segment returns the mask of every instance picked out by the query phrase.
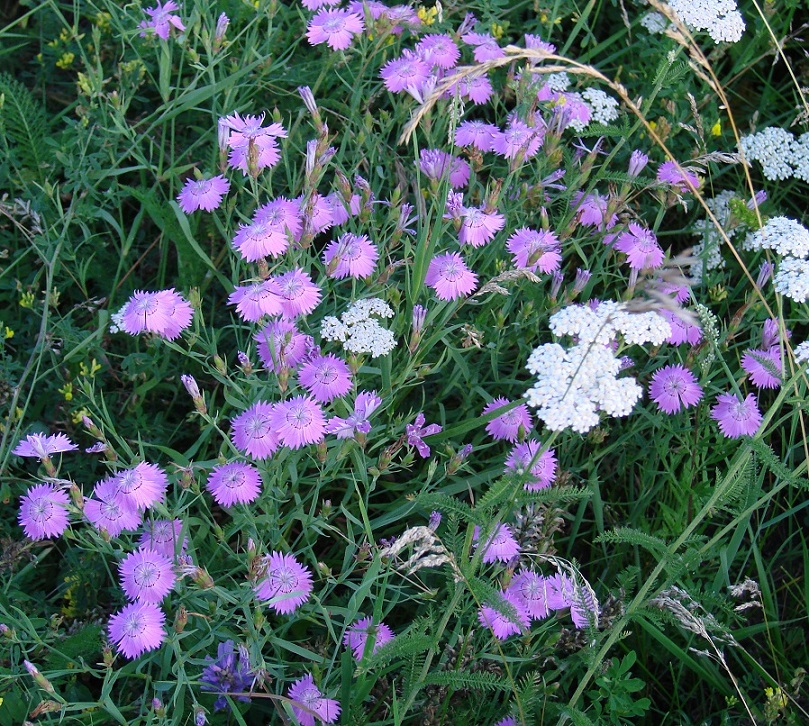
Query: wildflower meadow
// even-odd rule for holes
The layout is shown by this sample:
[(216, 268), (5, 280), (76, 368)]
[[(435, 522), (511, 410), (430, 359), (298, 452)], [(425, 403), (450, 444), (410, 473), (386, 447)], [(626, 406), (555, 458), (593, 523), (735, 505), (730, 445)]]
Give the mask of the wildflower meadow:
[(809, 724), (809, 655), (807, 371), (809, 360), (809, 72), (806, 0), (454, 0), (398, 5), (377, 0), (75, 0), (8, 0), (0, 12), (0, 724), (237, 725), (798, 724)]

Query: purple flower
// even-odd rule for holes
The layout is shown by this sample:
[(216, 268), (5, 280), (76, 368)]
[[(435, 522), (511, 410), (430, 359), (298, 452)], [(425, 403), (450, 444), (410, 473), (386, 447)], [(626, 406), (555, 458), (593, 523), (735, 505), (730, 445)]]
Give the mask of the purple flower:
[(226, 144), (231, 150), (227, 160), (230, 166), (241, 170), (245, 176), (259, 171), (264, 168), (276, 165), (280, 159), (280, 154), (277, 137), (286, 137), (287, 133), (280, 123), (273, 123), (266, 127), (262, 126), (265, 116), (264, 112), (258, 116), (250, 115), (241, 116), (238, 112), (219, 120), (221, 129), (228, 130)]
[(245, 322), (256, 322), (264, 316), (277, 316), (282, 314), (283, 310), (279, 286), (272, 278), (262, 281), (236, 287), (228, 299), (228, 304), (235, 305), (239, 315)]
[(333, 723), (338, 719), (342, 708), (337, 700), (324, 698), (320, 690), (316, 687), (312, 676), (308, 674), (293, 683), (287, 691), (287, 697), (296, 704), (291, 707), (294, 715), (302, 726), (315, 726), (315, 718), (325, 723)]
[(18, 456), (25, 457), (35, 457), (41, 460), (50, 457), (50, 454), (78, 450), (78, 446), (71, 441), (65, 434), (61, 434), (46, 435), (37, 433), (28, 435), (18, 443), (12, 453)]
[(469, 33), (462, 35), (461, 39), (466, 44), (474, 47), (474, 56), (478, 63), (503, 57), (505, 53), (503, 49), (499, 47), (495, 38), (488, 34)]
[(271, 322), (254, 336), (257, 343), (257, 352), (264, 366), (278, 374), (285, 367), (293, 368), (304, 359), (314, 344), (313, 338), (299, 333), (295, 325), (290, 321), (282, 319)]
[(413, 424), (406, 424), (407, 444), (415, 447), (422, 458), (427, 458), (430, 454), (430, 447), (423, 441), (423, 437), (433, 435), (442, 431), (442, 427), (437, 424), (432, 424), (425, 426), (425, 418), (424, 414), (420, 412), (416, 417)]
[[(499, 560), (506, 563), (516, 556), (520, 553), (519, 545), (512, 533), (508, 524), (500, 524), (483, 545), (483, 561), (487, 563), (492, 563)], [(473, 532), (473, 541), (477, 543), (480, 536), (480, 529), (477, 525)]]
[(470, 146), (475, 148), (482, 152), (491, 151), (494, 137), (495, 135), (500, 133), (498, 128), (494, 125), (480, 120), (463, 121), (457, 128), (455, 136), (455, 144), (458, 146)]
[(330, 5), (328, 6), (338, 5), (340, 2), (340, 0), (301, 0), (302, 6), (311, 11), (317, 10), (324, 5)]
[[(526, 405), (521, 404), (493, 419), (486, 426), (486, 431), (494, 438), (498, 440), (507, 440), (515, 443), (519, 437), (520, 427), (524, 432), (531, 429), (533, 425), (532, 417)], [(486, 405), (482, 412), (484, 416), (505, 407), (510, 405), (511, 401), (503, 397), (498, 397)]]
[(636, 178), (646, 166), (649, 160), (648, 156), (639, 150), (634, 150), (631, 155), (628, 167), (628, 175), (633, 178)]
[(684, 168), (681, 173), (677, 168), (677, 166), (672, 159), (661, 164), (658, 169), (657, 178), (659, 182), (670, 184), (678, 189), (681, 193), (690, 192), (689, 183), (698, 190), (702, 181), (694, 174)]
[(172, 589), (176, 580), (171, 561), (159, 552), (142, 547), (126, 556), (119, 565), (122, 589), (129, 599), (141, 602), (159, 603)]
[(288, 614), (293, 612), (310, 597), (312, 589), (312, 576), (309, 568), (298, 563), (294, 556), (275, 551), (264, 557), (265, 573), (257, 585), (255, 591), (257, 598), (261, 600), (270, 600), (266, 604), (280, 614)]
[(524, 483), (524, 490), (535, 491), (550, 487), (556, 477), (557, 461), (554, 450), (550, 449), (538, 456), (541, 449), (540, 443), (534, 440), (530, 440), (514, 447), (505, 462), (505, 473), (512, 473), (521, 477), (530, 471), (531, 477)]
[[(468, 76), (462, 79), (448, 90), (448, 95), (453, 96), (457, 89), (457, 92), (461, 98), (468, 98), (475, 104), (483, 104), (487, 102), (493, 93), (493, 89), (490, 81), (487, 75), (479, 76)], [(491, 145), (493, 149), (494, 138)]]
[(316, 400), (322, 403), (329, 403), (334, 399), (345, 395), (352, 387), (352, 376), (348, 365), (340, 358), (332, 354), (315, 356), (302, 365), (298, 374), (300, 384), (309, 391)]
[(188, 179), (177, 197), (177, 202), (184, 213), (189, 214), (199, 209), (209, 212), (219, 207), (224, 196), (229, 192), (230, 183), (222, 174), (212, 178), (199, 180)]
[(499, 640), (504, 640), (511, 635), (520, 633), (529, 628), (530, 622), (528, 613), (521, 599), (510, 591), (505, 591), (501, 594), (505, 603), (500, 603), (502, 609), (506, 602), (510, 606), (509, 611), (514, 610), (513, 614), (507, 615), (488, 605), (483, 605), (478, 612), (478, 620), (482, 626), (490, 629)]
[(293, 449), (300, 448), (305, 445), (322, 441), (325, 433), (325, 419), (322, 408), (314, 399), (304, 396), (298, 396), (276, 404), (270, 416), (271, 425), (283, 445)]
[(176, 339), (184, 329), (190, 326), (193, 315), (192, 306), (172, 288), (155, 292), (136, 291), (121, 311), (123, 330), (131, 335), (136, 335), (144, 331), (153, 332), (157, 335), (170, 340)]
[(783, 365), (780, 348), (777, 344), (765, 350), (750, 349), (744, 353), (741, 360), (741, 366), (750, 376), (751, 382), (758, 388), (777, 389), (782, 385)]
[(165, 639), (165, 616), (161, 609), (155, 604), (150, 602), (135, 602), (127, 605), (119, 612), (111, 616), (108, 628), (109, 638), (126, 658), (135, 658), (147, 651), (153, 650), (159, 647)]
[(366, 235), (356, 235), (349, 233), (344, 233), (335, 241), (329, 242), (324, 251), (323, 260), (327, 267), (327, 273), (330, 277), (341, 279), (349, 276), (356, 279), (366, 278), (373, 273), (379, 256), (377, 249), (369, 240)]
[(439, 299), (448, 301), (467, 296), (477, 288), (477, 275), (467, 267), (461, 255), (457, 253), (445, 253), (435, 256), (430, 263), (424, 281), (427, 286), (434, 288)]
[(157, 6), (143, 9), (147, 16), (151, 19), (142, 21), (138, 27), (142, 29), (141, 36), (146, 37), (146, 31), (150, 29), (162, 40), (167, 40), (172, 27), (181, 32), (186, 29), (179, 17), (171, 14), (174, 11), (180, 8), (173, 0), (169, 0), (164, 4), (158, 0)]
[(550, 613), (545, 577), (531, 570), (522, 568), (512, 580), (507, 591), (523, 604), (527, 613), (532, 620), (545, 619)]
[(333, 434), (339, 439), (355, 438), (358, 433), (367, 434), (371, 428), (369, 419), (371, 415), (378, 407), (382, 403), (382, 399), (377, 395), (376, 391), (368, 392), (363, 391), (357, 395), (354, 406), (354, 412), (347, 418), (333, 417), (328, 420), (326, 427), (326, 433)]
[(470, 168), (468, 163), (460, 158), (438, 149), (421, 149), (420, 154), (419, 168), (430, 180), (438, 182), (447, 175), (451, 188), (456, 189), (466, 186), (470, 177)]
[(657, 242), (656, 237), (652, 231), (645, 228), (638, 224), (631, 222), (628, 230), (620, 235), (614, 245), (615, 249), (626, 254), (631, 270), (645, 270), (654, 269), (663, 265), (664, 253)]
[(452, 38), (446, 34), (433, 34), (427, 35), (418, 42), (415, 47), (415, 52), (427, 63), (445, 70), (452, 68), (456, 65), (460, 57), (460, 51)]
[(617, 223), (618, 219), (617, 215), (613, 214), (607, 219), (608, 207), (608, 199), (600, 196), (597, 192), (585, 195), (581, 192), (576, 192), (571, 201), (571, 205), (579, 219), (579, 223), (586, 226), (595, 226), (601, 229), (608, 229), (612, 227)]
[(686, 342), (692, 345), (698, 344), (702, 339), (702, 331), (699, 325), (693, 324), (683, 317), (670, 310), (662, 310), (658, 313), (669, 322), (672, 333), (666, 340), (669, 344), (678, 345)]
[(545, 131), (544, 127), (531, 127), (516, 118), (511, 120), (503, 132), (499, 132), (493, 136), (492, 145), (492, 151), (508, 159), (513, 159), (519, 156), (524, 159), (534, 156), (538, 151), (543, 141)]
[(181, 540), (183, 522), (179, 519), (172, 520), (156, 520), (144, 522), (144, 530), (137, 543), (148, 549), (154, 550), (162, 554), (169, 559), (173, 559), (177, 550), (177, 544), (180, 544), (180, 554), (184, 553), (188, 543), (187, 537)]
[(560, 244), (557, 236), (552, 232), (545, 230), (538, 231), (524, 227), (516, 230), (507, 240), (506, 247), (512, 254), (514, 265), (518, 268), (526, 268), (535, 272), (552, 273), (559, 269), (562, 257), (559, 251)]
[(424, 86), (430, 76), (430, 65), (423, 60), (417, 55), (405, 49), (400, 57), (390, 60), (381, 68), (380, 75), (386, 88), (391, 92), (398, 92), (412, 88), (418, 91)]
[(116, 537), (124, 530), (134, 530), (141, 525), (142, 517), (141, 511), (120, 496), (118, 484), (112, 477), (96, 483), (93, 494), (94, 498), (85, 498), (83, 511), (88, 520), (99, 530), (105, 530), (112, 537)]
[(231, 438), (235, 447), (258, 460), (262, 460), (272, 456), (280, 446), (279, 438), (271, 422), (271, 418), (276, 405), (262, 401), (258, 401), (245, 411), (231, 420)]
[(755, 394), (749, 394), (742, 402), (733, 392), (717, 395), (716, 403), (711, 409), (711, 417), (716, 420), (723, 435), (727, 438), (738, 438), (742, 436), (755, 434), (762, 420), (762, 416), (757, 405), (757, 400)]
[(64, 492), (59, 490), (52, 484), (40, 484), (32, 487), (21, 498), (18, 520), (28, 538), (33, 540), (46, 539), (60, 536), (68, 526), (68, 514), (69, 496)]
[(505, 226), (505, 216), (496, 212), (488, 213), (481, 209), (474, 207), (463, 207), (461, 211), (461, 218), (462, 222), (459, 232), (459, 243), (468, 244), (476, 248), (483, 246), (492, 240), (497, 232)]
[(253, 501), (259, 496), (263, 483), (259, 470), (250, 464), (239, 462), (231, 462), (214, 467), (207, 481), (207, 488), (217, 503), (224, 507), (230, 507), (237, 503), (249, 503)]
[(285, 318), (292, 318), (312, 312), (319, 303), (321, 298), (321, 291), (312, 281), (311, 277), (299, 267), (274, 278), (279, 288), (283, 313)]
[(361, 661), (365, 652), (369, 637), (373, 639), (371, 654), (375, 653), (384, 645), (393, 639), (394, 635), (390, 627), (383, 623), (375, 625), (372, 617), (365, 617), (353, 623), (346, 631), (343, 642), (346, 647), (352, 650), (355, 660)]
[(147, 509), (162, 500), (168, 487), (168, 480), (164, 471), (157, 465), (142, 462), (131, 469), (118, 472), (111, 480), (117, 487), (117, 497), (132, 508)]
[(307, 40), (312, 46), (325, 43), (333, 50), (345, 50), (351, 45), (354, 35), (361, 33), (364, 29), (364, 21), (360, 15), (341, 9), (322, 9), (310, 21), (307, 28)]
[(216, 659), (206, 655), (207, 666), (203, 669), (200, 679), (200, 686), (202, 691), (220, 694), (214, 703), (214, 711), (228, 709), (227, 695), (232, 695), (240, 701), (246, 703), (250, 703), (250, 698), (241, 694), (251, 690), (253, 679), (253, 673), (250, 666), (249, 654), (246, 648), (241, 645), (236, 648), (233, 640), (221, 641), (218, 647)]
[(302, 231), (302, 223), (300, 205), (298, 201), (291, 200), (282, 196), (259, 207), (253, 215), (253, 220), (267, 225), (271, 228), (280, 231), (285, 238), (299, 239)]
[(553, 610), (559, 610), (570, 608), (571, 618), (576, 628), (584, 628), (597, 620), (599, 608), (589, 588), (576, 584), (568, 574), (558, 573), (545, 579), (547, 588), (548, 607)]
[(289, 244), (286, 233), (281, 229), (265, 221), (254, 220), (249, 224), (240, 226), (232, 241), (233, 246), (246, 261), (251, 262), (259, 260), (269, 256), (276, 257), (285, 252)]
[(670, 415), (677, 413), (681, 410), (697, 404), (701, 400), (703, 392), (694, 375), (691, 371), (681, 365), (669, 365), (658, 370), (653, 375), (649, 389), (649, 395), (655, 402), (659, 409)]

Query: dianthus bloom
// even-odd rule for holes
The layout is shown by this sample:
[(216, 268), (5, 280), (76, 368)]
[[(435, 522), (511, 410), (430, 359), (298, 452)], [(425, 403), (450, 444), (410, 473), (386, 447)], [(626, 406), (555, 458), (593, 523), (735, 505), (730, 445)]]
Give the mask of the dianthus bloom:
[(282, 319), (271, 322), (259, 331), (253, 338), (257, 343), (257, 352), (264, 366), (278, 374), (285, 367), (294, 368), (302, 361), (314, 345), (312, 337), (300, 333), (291, 321)]
[(532, 620), (546, 618), (550, 613), (547, 589), (545, 578), (532, 570), (521, 569), (512, 580), (508, 588), (508, 592), (515, 596), (523, 605)]
[[(486, 426), (486, 431), (494, 438), (498, 440), (507, 440), (515, 443), (519, 437), (520, 427), (525, 432), (531, 429), (533, 425), (532, 417), (525, 404), (521, 404), (493, 419)], [(483, 410), (482, 415), (486, 415), (510, 405), (511, 401), (502, 397), (498, 397), (486, 405)]]
[(159, 647), (165, 639), (165, 632), (163, 628), (165, 623), (165, 616), (161, 609), (155, 604), (150, 602), (135, 602), (129, 604), (117, 613), (111, 616), (108, 627), (109, 637), (123, 655), (128, 658), (135, 658), (147, 651), (153, 650)]
[(548, 488), (556, 478), (557, 460), (553, 449), (546, 450), (540, 456), (541, 445), (536, 440), (530, 440), (514, 447), (505, 462), (505, 473), (513, 473), (523, 477), (527, 472), (531, 475), (524, 485), (524, 490), (535, 491)]
[(164, 4), (158, 0), (156, 7), (145, 8), (144, 11), (151, 19), (142, 21), (139, 26), (142, 29), (141, 36), (145, 38), (147, 30), (151, 29), (160, 39), (165, 40), (169, 38), (170, 31), (172, 27), (181, 32), (186, 29), (180, 18), (171, 13), (180, 8), (174, 0), (169, 0)]
[(301, 385), (308, 390), (317, 401), (327, 403), (338, 397), (345, 395), (352, 387), (352, 376), (348, 365), (340, 358), (332, 354), (314, 356), (302, 366), (298, 375)]
[(657, 404), (658, 408), (669, 415), (677, 413), (681, 410), (697, 404), (701, 400), (703, 392), (694, 375), (690, 370), (680, 365), (668, 365), (654, 372), (649, 389), (650, 398)]
[(141, 462), (133, 468), (119, 472), (111, 479), (117, 487), (117, 497), (134, 508), (143, 509), (149, 508), (163, 498), (168, 486), (168, 479), (165, 473), (159, 466), (145, 462)]
[(552, 232), (545, 230), (538, 231), (528, 228), (519, 228), (507, 239), (506, 248), (511, 252), (514, 265), (519, 268), (527, 268), (534, 272), (551, 273), (559, 269), (562, 257), (559, 251), (560, 244), (557, 236)]
[(424, 414), (420, 412), (416, 417), (413, 424), (406, 424), (406, 433), (408, 445), (415, 447), (422, 458), (427, 458), (430, 454), (430, 447), (423, 441), (423, 437), (432, 435), (442, 432), (442, 427), (438, 424), (430, 424), (425, 426), (425, 418)]
[(690, 192), (689, 182), (697, 190), (700, 186), (701, 182), (699, 178), (685, 167), (680, 171), (674, 161), (668, 160), (659, 166), (657, 174), (657, 181), (675, 186), (681, 193)]
[(172, 589), (176, 580), (171, 561), (159, 552), (142, 547), (125, 557), (120, 564), (121, 584), (123, 591), (129, 599), (141, 602), (159, 603)]
[(271, 279), (236, 287), (228, 299), (228, 304), (235, 305), (238, 313), (242, 320), (249, 322), (256, 322), (266, 315), (271, 316), (282, 315), (283, 307), (281, 303), (280, 289), (275, 281)]
[(214, 703), (214, 711), (222, 710), (228, 708), (227, 695), (231, 695), (241, 702), (250, 703), (250, 698), (244, 695), (237, 695), (251, 690), (253, 682), (253, 673), (250, 665), (249, 654), (245, 646), (240, 645), (236, 648), (232, 639), (219, 643), (217, 651), (217, 659), (206, 656), (207, 665), (203, 670), (200, 679), (200, 686), (202, 691), (220, 694)]
[(367, 434), (371, 428), (369, 419), (372, 413), (378, 408), (382, 401), (375, 391), (370, 392), (362, 391), (357, 395), (354, 406), (354, 412), (346, 418), (334, 416), (328, 420), (325, 433), (334, 434), (339, 439), (355, 438), (358, 433)]
[(95, 498), (85, 498), (83, 511), (88, 520), (99, 530), (104, 530), (112, 537), (117, 537), (123, 530), (134, 530), (141, 524), (142, 516), (139, 510), (119, 495), (119, 488), (117, 482), (110, 478), (97, 482), (93, 493)]
[(336, 240), (329, 243), (324, 250), (323, 260), (327, 267), (327, 274), (331, 277), (339, 279), (349, 276), (358, 279), (367, 277), (373, 273), (379, 256), (377, 249), (369, 240), (366, 235), (356, 235), (349, 233), (345, 233)]
[(457, 128), (455, 136), (455, 144), (458, 146), (470, 146), (482, 151), (491, 151), (494, 136), (499, 133), (499, 129), (495, 125), (478, 120), (463, 121)]
[(425, 277), (425, 284), (435, 289), (438, 298), (447, 301), (467, 296), (477, 288), (477, 275), (468, 268), (460, 254), (456, 253), (445, 253), (434, 257), (431, 261)]
[[(483, 550), (482, 560), (487, 563), (492, 563), (496, 561), (508, 562), (520, 553), (519, 544), (513, 535), (510, 527), (506, 524), (501, 524), (496, 529), (482, 546)], [(473, 541), (478, 542), (480, 535), (480, 528), (476, 526), (473, 533)]]
[(524, 159), (534, 156), (538, 151), (544, 139), (545, 129), (539, 126), (531, 127), (517, 119), (512, 119), (503, 132), (499, 132), (492, 137), (492, 151), (508, 159), (513, 159), (519, 156)]
[(366, 644), (369, 638), (373, 638), (373, 643), (371, 654), (375, 653), (384, 645), (393, 639), (394, 635), (390, 627), (383, 623), (375, 625), (371, 616), (356, 621), (347, 629), (343, 641), (345, 646), (352, 650), (355, 660), (361, 661), (366, 649)]
[(476, 248), (483, 246), (492, 240), (497, 232), (505, 226), (505, 216), (494, 211), (490, 213), (475, 207), (463, 207), (461, 211), (461, 218), (462, 222), (459, 232), (459, 243), (468, 244)]
[(271, 423), (271, 418), (275, 405), (262, 401), (258, 401), (245, 411), (231, 420), (231, 438), (235, 447), (240, 450), (259, 460), (268, 458), (276, 452), (281, 445), (277, 433)]
[(149, 549), (155, 550), (169, 558), (174, 558), (176, 547), (179, 543), (180, 554), (184, 553), (188, 544), (187, 537), (181, 539), (183, 521), (179, 519), (172, 520), (155, 520), (144, 523), (144, 530), (139, 539), (138, 544)]
[(222, 174), (209, 179), (188, 179), (177, 197), (177, 202), (184, 213), (189, 214), (197, 210), (211, 211), (219, 207), (223, 198), (228, 192), (230, 188), (230, 183)]
[(445, 70), (452, 68), (456, 65), (460, 57), (460, 51), (451, 36), (444, 34), (432, 34), (424, 37), (416, 44), (415, 49), (416, 53), (427, 63)]
[(237, 112), (220, 119), (219, 124), (223, 138), (222, 143), (231, 149), (228, 158), (228, 163), (231, 167), (239, 169), (246, 175), (256, 173), (262, 169), (276, 165), (281, 158), (277, 138), (287, 137), (287, 132), (280, 123), (273, 123), (266, 127), (262, 126), (265, 116), (264, 112), (257, 116), (248, 114), (243, 117)]
[(380, 76), (383, 80), (386, 88), (391, 92), (398, 92), (411, 89), (418, 91), (424, 86), (430, 76), (431, 66), (422, 60), (419, 56), (405, 49), (400, 57), (392, 59), (385, 64), (380, 71)]
[(133, 336), (145, 331), (152, 332), (159, 336), (172, 340), (178, 337), (183, 329), (187, 328), (191, 323), (193, 312), (191, 305), (173, 289), (151, 292), (136, 291), (121, 311), (122, 329)]
[(758, 409), (756, 396), (750, 393), (742, 402), (733, 392), (717, 395), (716, 403), (711, 411), (711, 417), (716, 420), (723, 435), (727, 438), (738, 438), (742, 436), (755, 434), (762, 420), (762, 415)]
[(643, 270), (654, 269), (663, 265), (664, 253), (660, 247), (653, 232), (633, 222), (631, 222), (628, 230), (620, 235), (614, 245), (615, 249), (626, 254), (631, 270)]
[(69, 496), (64, 492), (59, 490), (52, 484), (42, 484), (31, 487), (21, 499), (20, 510), (18, 520), (28, 538), (34, 540), (45, 539), (60, 536), (68, 526), (68, 514)]
[(307, 39), (311, 45), (326, 43), (332, 50), (345, 50), (351, 45), (354, 35), (361, 33), (364, 29), (364, 21), (360, 15), (341, 9), (322, 9), (310, 21), (307, 28)]
[(325, 433), (325, 419), (322, 408), (312, 397), (298, 396), (276, 404), (270, 416), (271, 425), (281, 443), (293, 449), (300, 448), (305, 445), (322, 441)]
[(259, 495), (263, 484), (259, 470), (250, 464), (239, 462), (231, 462), (214, 467), (208, 479), (207, 487), (216, 502), (221, 506), (230, 507), (237, 503), (249, 503), (255, 500)]
[(262, 218), (254, 218), (250, 224), (240, 226), (232, 241), (233, 246), (246, 261), (253, 262), (268, 256), (277, 257), (288, 249), (289, 242), (286, 228), (276, 225)]
[(312, 312), (319, 303), (321, 298), (321, 292), (319, 287), (313, 283), (310, 276), (299, 267), (273, 278), (279, 287), (283, 316), (287, 318), (292, 318)]
[(495, 38), (491, 35), (470, 32), (462, 35), (461, 39), (466, 44), (474, 47), (473, 55), (478, 63), (499, 58), (505, 56), (505, 51), (499, 47)]
[(294, 611), (309, 598), (312, 590), (312, 576), (309, 568), (297, 562), (294, 556), (273, 551), (269, 556), (264, 556), (265, 571), (263, 577), (256, 586), (256, 596), (261, 600), (270, 600), (267, 604), (279, 614), (288, 614)]
[(466, 186), (470, 177), (470, 168), (468, 163), (460, 158), (438, 149), (421, 149), (420, 154), (419, 168), (431, 180), (437, 182), (447, 175), (451, 188), (456, 189)]
[(327, 723), (334, 723), (339, 717), (341, 710), (339, 702), (333, 699), (324, 698), (320, 690), (316, 687), (312, 676), (308, 674), (293, 683), (287, 691), (287, 696), (295, 705), (291, 706), (293, 713), (302, 726), (315, 726), (315, 719)]
[(750, 376), (751, 382), (758, 388), (778, 389), (782, 382), (781, 378), (783, 373), (783, 363), (779, 346), (775, 345), (766, 350), (749, 350), (744, 353), (741, 362), (742, 367)]
[(25, 439), (20, 441), (12, 453), (18, 456), (25, 457), (35, 457), (41, 460), (50, 457), (51, 454), (77, 450), (78, 446), (71, 441), (66, 435), (62, 434), (47, 435), (39, 434), (32, 434), (25, 437)]
[(670, 323), (672, 334), (667, 338), (666, 342), (674, 345), (678, 345), (686, 342), (692, 345), (698, 344), (702, 339), (702, 331), (699, 325), (691, 323), (690, 321), (670, 310), (663, 310), (659, 313)]
[[(488, 605), (483, 605), (478, 613), (478, 619), (481, 625), (491, 630), (498, 639), (503, 640), (528, 628), (530, 624), (529, 615), (521, 599), (510, 591), (501, 593), (504, 602), (500, 602), (500, 609), (496, 609)], [(499, 610), (507, 611), (512, 614), (507, 615)]]

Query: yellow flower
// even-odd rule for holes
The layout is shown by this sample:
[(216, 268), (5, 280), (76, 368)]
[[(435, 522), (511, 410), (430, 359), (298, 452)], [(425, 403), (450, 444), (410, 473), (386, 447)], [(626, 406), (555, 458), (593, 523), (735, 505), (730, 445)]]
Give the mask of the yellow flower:
[(73, 62), (75, 58), (75, 54), (71, 52), (64, 52), (60, 58), (56, 62), (56, 66), (61, 69), (66, 69), (70, 67)]
[(94, 378), (96, 373), (101, 370), (102, 366), (98, 363), (94, 357), (91, 362), (89, 367), (83, 362), (80, 363), (80, 375), (84, 377)]
[(424, 25), (433, 25), (438, 15), (438, 8), (434, 6), (429, 8), (420, 5), (417, 11), (417, 15)]
[(59, 392), (62, 393), (66, 401), (71, 401), (73, 398), (73, 388), (71, 382), (66, 382), (62, 388), (58, 389)]
[(35, 300), (35, 294), (31, 291), (23, 292), (20, 298), (19, 305), (24, 308), (32, 308)]
[(5, 340), (13, 338), (15, 334), (14, 330), (7, 326), (4, 326), (3, 336)]
[(504, 27), (496, 22), (493, 22), (491, 28), (493, 37), (497, 40), (501, 39), (504, 33)]
[(90, 417), (90, 412), (87, 408), (83, 407), (76, 411), (71, 414), (71, 419), (74, 424), (78, 424), (82, 422), (85, 416)]
[(720, 136), (722, 132), (721, 124), (721, 120), (717, 120), (715, 124), (712, 126), (711, 130), (711, 134), (714, 136)]

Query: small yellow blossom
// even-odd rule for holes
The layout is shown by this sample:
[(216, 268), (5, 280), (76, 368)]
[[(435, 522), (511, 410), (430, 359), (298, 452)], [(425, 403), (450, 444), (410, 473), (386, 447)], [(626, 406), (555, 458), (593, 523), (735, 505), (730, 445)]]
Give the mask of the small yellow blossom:
[(32, 308), (35, 300), (35, 294), (31, 291), (23, 292), (20, 298), (19, 305), (24, 308)]
[(504, 27), (496, 22), (493, 22), (491, 28), (493, 37), (497, 40), (499, 40), (503, 37), (504, 31)]
[(102, 366), (93, 358), (89, 366), (83, 362), (81, 362), (79, 367), (80, 375), (84, 377), (94, 378), (96, 373), (101, 370)]
[(6, 340), (13, 338), (15, 334), (14, 330), (7, 326), (4, 326), (3, 334), (3, 338)]
[(72, 64), (75, 58), (75, 54), (71, 52), (64, 52), (60, 58), (56, 62), (56, 66), (61, 69), (65, 69), (69, 68)]
[(66, 382), (63, 387), (57, 390), (64, 396), (66, 401), (71, 401), (73, 398), (73, 387), (71, 382)]
[(107, 32), (111, 27), (111, 13), (100, 11), (96, 14), (94, 22), (96, 26), (103, 32)]
[(60, 32), (59, 36), (59, 40), (63, 41), (61, 42), (66, 42), (70, 40), (70, 33), (67, 28), (63, 28)]
[(429, 8), (422, 6), (418, 6), (417, 15), (424, 25), (430, 25), (434, 24), (438, 15), (438, 8), (434, 6)]
[(87, 408), (83, 407), (76, 411), (71, 414), (71, 419), (74, 424), (78, 424), (82, 422), (85, 416), (90, 417), (90, 412)]
[(712, 126), (711, 130), (711, 134), (714, 136), (720, 136), (722, 132), (721, 124), (721, 120), (717, 120), (715, 124)]

